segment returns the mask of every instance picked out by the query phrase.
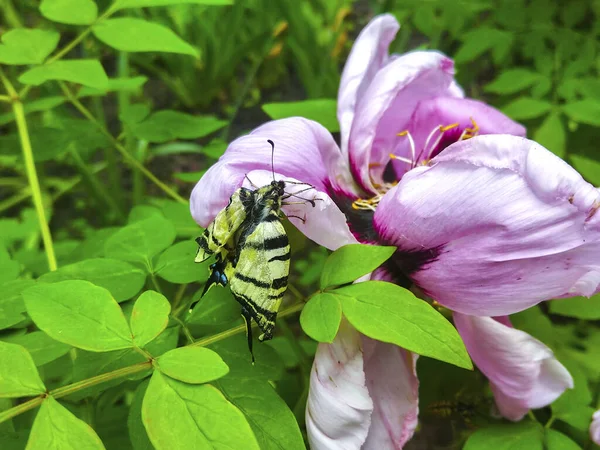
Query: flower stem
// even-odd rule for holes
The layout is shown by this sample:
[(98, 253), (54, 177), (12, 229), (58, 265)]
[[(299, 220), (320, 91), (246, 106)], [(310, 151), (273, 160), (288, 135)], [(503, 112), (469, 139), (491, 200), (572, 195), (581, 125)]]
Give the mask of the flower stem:
[[(119, 369), (52, 390), (47, 394), (41, 395), (7, 410), (0, 412), (0, 423), (4, 422), (27, 411), (39, 406), (47, 395), (49, 395), (57, 399), (96, 385), (115, 379), (142, 372), (151, 368), (152, 364), (151, 355), (148, 354), (149, 360)], [(231, 329), (197, 341), (189, 346), (206, 346), (243, 332), (245, 329), (245, 325), (241, 325)], [(278, 315), (280, 317), (285, 317), (301, 311), (306, 302), (299, 302), (281, 311)]]
[(111, 142), (116, 149), (133, 168), (139, 171), (164, 192), (179, 203), (185, 204), (189, 203), (173, 190), (161, 181), (151, 172), (147, 169), (116, 140), (108, 131), (75, 96), (71, 92), (64, 82), (58, 82), (65, 95), (74, 107), (87, 119), (94, 123), (98, 128)]
[(40, 185), (36, 170), (34, 157), (29, 135), (22, 102), (12, 84), (0, 68), (0, 78), (7, 92), (12, 100), (12, 106), (15, 117), (25, 165), (26, 172), (37, 217), (44, 244), (49, 270), (53, 271), (57, 269), (57, 265), (52, 238), (44, 209)]
[(116, 214), (119, 218), (123, 220), (125, 219), (125, 215), (116, 202), (111, 196), (108, 191), (104, 189), (93, 173), (84, 162), (76, 149), (72, 149), (70, 152), (72, 158), (80, 172), (84, 180), (86, 180), (91, 190), (96, 197)]

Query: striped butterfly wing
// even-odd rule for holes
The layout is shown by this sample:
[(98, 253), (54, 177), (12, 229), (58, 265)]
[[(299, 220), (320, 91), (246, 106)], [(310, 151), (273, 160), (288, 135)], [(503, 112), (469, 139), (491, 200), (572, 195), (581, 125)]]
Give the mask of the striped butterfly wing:
[(253, 231), (249, 234), (239, 250), (239, 258), (232, 277), (229, 281), (232, 294), (256, 322), (263, 333), (259, 337), (259, 341), (268, 340), (272, 338), (277, 313), (287, 287), (290, 257), (290, 248), (288, 238), (282, 223), (276, 211), (272, 211), (264, 220), (257, 224)]
[(199, 249), (194, 262), (203, 262), (215, 253), (220, 254), (224, 249), (228, 251), (234, 246), (233, 239), (236, 232), (243, 223), (247, 216), (245, 204), (252, 198), (252, 192), (244, 188), (240, 188), (233, 193), (227, 206), (219, 212), (215, 218), (196, 241), (199, 245)]

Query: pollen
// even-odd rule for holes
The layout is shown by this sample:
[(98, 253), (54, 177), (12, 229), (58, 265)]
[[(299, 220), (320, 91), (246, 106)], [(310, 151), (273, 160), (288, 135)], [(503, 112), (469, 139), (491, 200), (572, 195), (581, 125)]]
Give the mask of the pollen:
[(368, 199), (359, 198), (352, 203), (352, 208), (356, 210), (369, 210), (374, 212), (379, 203), (383, 197), (383, 194), (378, 194)]

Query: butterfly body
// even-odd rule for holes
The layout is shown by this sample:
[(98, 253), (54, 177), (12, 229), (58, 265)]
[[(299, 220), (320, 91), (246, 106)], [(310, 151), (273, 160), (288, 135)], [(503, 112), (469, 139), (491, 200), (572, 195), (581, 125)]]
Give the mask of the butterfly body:
[(274, 181), (269, 184), (253, 191), (245, 188), (240, 188), (234, 192), (227, 207), (220, 212), (197, 240), (200, 247), (195, 262), (200, 262), (215, 254), (216, 262), (210, 266), (210, 275), (204, 289), (203, 295), (215, 284), (223, 286), (229, 284), (232, 294), (242, 307), (242, 315), (246, 321), (250, 348), (252, 341), (250, 324), (253, 319), (262, 331), (259, 341), (272, 339), (277, 313), (287, 287), (290, 257), (289, 241), (281, 220), (281, 208), (285, 185), (284, 181)]

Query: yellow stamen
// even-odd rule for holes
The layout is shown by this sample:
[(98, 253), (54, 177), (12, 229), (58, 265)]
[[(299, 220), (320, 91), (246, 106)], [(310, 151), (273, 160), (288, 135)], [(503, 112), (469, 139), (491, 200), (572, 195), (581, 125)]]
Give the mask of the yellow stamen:
[(377, 195), (369, 199), (364, 199), (360, 198), (356, 200), (352, 204), (352, 208), (356, 210), (368, 210), (375, 211), (378, 204), (383, 197), (381, 194), (377, 194)]
[(445, 126), (440, 126), (439, 129), (440, 132), (444, 132), (457, 127), (459, 126), (459, 123), (455, 123)]
[(467, 127), (464, 131), (459, 140), (464, 140), (469, 139), (478, 135), (480, 129), (478, 125), (475, 120), (471, 117), (470, 118), (471, 122), (473, 126), (472, 128)]

